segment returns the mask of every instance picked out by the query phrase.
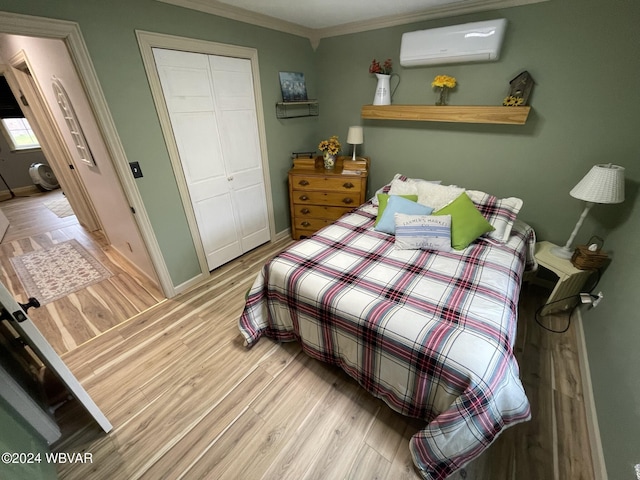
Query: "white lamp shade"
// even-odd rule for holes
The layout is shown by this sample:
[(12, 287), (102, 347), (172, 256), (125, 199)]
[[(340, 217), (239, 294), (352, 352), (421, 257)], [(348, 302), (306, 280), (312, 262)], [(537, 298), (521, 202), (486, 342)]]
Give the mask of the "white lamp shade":
[(616, 165), (608, 164), (594, 165), (584, 178), (570, 191), (570, 196), (590, 203), (609, 204), (620, 203), (624, 201), (624, 168)]
[(363, 127), (359, 126), (351, 126), (348, 131), (347, 140), (348, 144), (356, 145), (363, 144)]

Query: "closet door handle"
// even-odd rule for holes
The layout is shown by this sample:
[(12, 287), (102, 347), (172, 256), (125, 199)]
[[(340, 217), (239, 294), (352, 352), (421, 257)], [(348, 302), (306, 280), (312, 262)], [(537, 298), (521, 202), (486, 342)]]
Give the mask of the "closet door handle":
[(343, 184), (343, 187), (349, 189), (354, 188), (354, 186), (351, 182), (347, 182)]
[(301, 180), (300, 182), (299, 180), (299, 185), (304, 186), (310, 185), (308, 184), (310, 183), (306, 180)]

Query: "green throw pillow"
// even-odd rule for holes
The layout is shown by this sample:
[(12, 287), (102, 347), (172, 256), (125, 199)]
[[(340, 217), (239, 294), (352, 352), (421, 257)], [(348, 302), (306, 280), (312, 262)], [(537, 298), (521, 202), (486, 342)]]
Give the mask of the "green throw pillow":
[(457, 250), (462, 250), (483, 234), (494, 230), (494, 228), (484, 217), (479, 211), (466, 193), (463, 193), (448, 205), (433, 213), (432, 215), (451, 215), (451, 235), (452, 247)]
[[(376, 220), (374, 225), (378, 226), (377, 225), (381, 218), (387, 206), (388, 200), (391, 195), (387, 194), (382, 194), (377, 194), (378, 202), (378, 211)], [(418, 200), (418, 195), (397, 195), (399, 196), (415, 202)]]

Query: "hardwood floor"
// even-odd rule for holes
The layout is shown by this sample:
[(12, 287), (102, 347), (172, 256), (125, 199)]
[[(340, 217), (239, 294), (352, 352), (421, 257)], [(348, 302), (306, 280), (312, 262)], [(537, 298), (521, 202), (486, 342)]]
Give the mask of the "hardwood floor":
[(162, 292), (143, 275), (130, 266), (109, 246), (102, 232), (87, 232), (78, 222), (75, 215), (60, 218), (43, 205), (46, 201), (64, 198), (61, 189), (25, 197), (20, 197), (0, 203), (0, 207), (11, 223), (0, 245), (0, 279), (19, 302), (26, 302), (28, 297), (8, 258), (49, 246), (70, 239), (75, 239), (114, 274), (110, 278), (35, 309), (28, 310), (30, 317), (58, 354), (68, 352), (154, 305), (164, 298)]
[[(71, 401), (57, 411), (66, 435), (54, 449), (59, 452), (90, 452), (93, 463), (57, 465), (61, 479), (217, 479), (249, 480), (294, 479), (405, 480), (418, 479), (409, 455), (408, 442), (423, 422), (399, 415), (363, 390), (340, 370), (307, 357), (296, 343), (278, 344), (264, 337), (251, 350), (244, 347), (236, 325), (247, 291), (265, 260), (290, 243), (287, 239), (275, 244), (263, 246), (215, 271), (207, 283), (148, 309), (62, 357), (114, 425), (113, 432), (104, 435)], [(545, 292), (534, 286), (525, 286), (521, 295), (519, 332), (516, 348), (524, 385), (532, 405), (533, 419), (506, 430), (483, 455), (450, 478), (485, 480), (594, 479), (586, 429), (585, 414), (576, 352), (575, 325), (562, 335), (543, 330), (534, 322), (535, 309), (542, 303)], [(565, 316), (544, 319), (555, 328), (567, 320)]]

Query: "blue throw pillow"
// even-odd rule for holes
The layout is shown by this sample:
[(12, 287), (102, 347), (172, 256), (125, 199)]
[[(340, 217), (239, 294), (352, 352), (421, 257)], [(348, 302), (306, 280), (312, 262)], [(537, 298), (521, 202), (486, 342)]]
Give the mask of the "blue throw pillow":
[(375, 230), (391, 234), (395, 234), (395, 214), (400, 213), (410, 215), (428, 215), (432, 213), (433, 209), (431, 207), (417, 203), (399, 196), (390, 196), (386, 207), (382, 216), (375, 227)]

